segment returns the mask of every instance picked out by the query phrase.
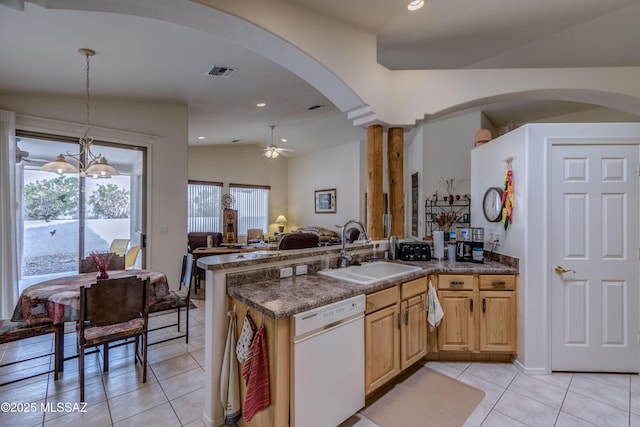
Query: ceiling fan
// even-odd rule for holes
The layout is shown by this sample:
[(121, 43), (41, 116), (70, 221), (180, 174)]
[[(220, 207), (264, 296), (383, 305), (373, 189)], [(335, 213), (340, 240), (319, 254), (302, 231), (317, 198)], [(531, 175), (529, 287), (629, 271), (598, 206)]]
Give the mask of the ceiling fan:
[(16, 164), (19, 164), (23, 162), (34, 163), (43, 163), (47, 162), (47, 160), (41, 159), (33, 159), (29, 158), (30, 154), (28, 151), (23, 150), (18, 146), (16, 144)]
[(273, 142), (273, 131), (276, 125), (271, 125), (271, 144), (264, 149), (264, 156), (270, 159), (275, 159), (280, 155), (289, 156), (288, 152), (294, 151), (293, 149), (277, 147)]

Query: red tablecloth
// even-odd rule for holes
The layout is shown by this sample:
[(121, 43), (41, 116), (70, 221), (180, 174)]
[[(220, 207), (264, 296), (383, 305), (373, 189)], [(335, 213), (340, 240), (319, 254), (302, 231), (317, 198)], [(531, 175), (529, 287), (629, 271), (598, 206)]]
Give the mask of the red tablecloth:
[[(96, 282), (96, 272), (92, 272), (56, 278), (41, 282), (25, 289), (20, 296), (12, 317), (11, 321), (26, 321), (29, 325), (34, 325), (51, 320), (56, 323), (75, 321), (79, 320), (79, 311), (80, 287), (90, 286)], [(134, 275), (145, 279), (150, 277), (150, 304), (169, 293), (168, 281), (164, 273), (155, 271), (129, 269), (131, 270), (118, 270), (108, 271), (110, 279)]]

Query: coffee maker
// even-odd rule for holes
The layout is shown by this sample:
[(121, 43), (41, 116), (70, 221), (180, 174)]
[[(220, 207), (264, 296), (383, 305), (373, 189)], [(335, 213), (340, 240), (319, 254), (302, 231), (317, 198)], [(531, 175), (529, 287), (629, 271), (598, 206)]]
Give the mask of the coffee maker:
[(472, 248), (473, 250), (472, 233), (471, 228), (467, 227), (457, 227), (456, 232), (456, 261), (463, 262), (472, 262)]

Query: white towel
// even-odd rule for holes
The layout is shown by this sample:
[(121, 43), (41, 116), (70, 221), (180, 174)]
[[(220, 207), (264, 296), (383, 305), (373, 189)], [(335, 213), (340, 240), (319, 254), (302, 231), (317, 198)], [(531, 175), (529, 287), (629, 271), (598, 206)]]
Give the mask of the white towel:
[(444, 313), (441, 306), (434, 287), (429, 280), (427, 302), (428, 311), (427, 320), (430, 326), (430, 331), (433, 331), (440, 323), (444, 315)]
[(241, 418), (240, 388), (238, 370), (238, 363), (235, 352), (236, 346), (236, 308), (234, 304), (233, 310), (226, 313), (230, 318), (229, 323), (229, 327), (221, 371), (220, 388), (220, 400), (221, 404), (224, 409), (225, 421), (225, 425), (234, 425)]

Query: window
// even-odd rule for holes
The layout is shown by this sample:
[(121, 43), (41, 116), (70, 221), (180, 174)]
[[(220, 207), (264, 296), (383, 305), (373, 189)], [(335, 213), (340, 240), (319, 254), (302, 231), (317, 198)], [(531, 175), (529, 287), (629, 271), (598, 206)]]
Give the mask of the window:
[(249, 228), (255, 228), (263, 230), (265, 233), (268, 231), (269, 197), (270, 186), (261, 186), (237, 184), (229, 184), (230, 189), (230, 193), (234, 201), (233, 208), (238, 211), (238, 234), (246, 235)]
[[(119, 174), (107, 179), (96, 179), (75, 174), (60, 175), (40, 170), (42, 165), (55, 159), (57, 153), (79, 153), (78, 139), (16, 130), (17, 146), (23, 154), (16, 166), (18, 200), (20, 204), (17, 223), (18, 255), (20, 262), (20, 287), (23, 288), (35, 282), (58, 276), (77, 273), (81, 259), (87, 257), (93, 252), (107, 252), (115, 239), (123, 239), (129, 242), (129, 248), (141, 244), (145, 228), (145, 163), (146, 151), (144, 147), (106, 142), (94, 141), (93, 148), (108, 158), (110, 163), (118, 169)], [(138, 266), (144, 266), (144, 254), (137, 259)]]
[(221, 218), (221, 201), (222, 183), (216, 182), (190, 181), (188, 183), (188, 232), (220, 232)]

